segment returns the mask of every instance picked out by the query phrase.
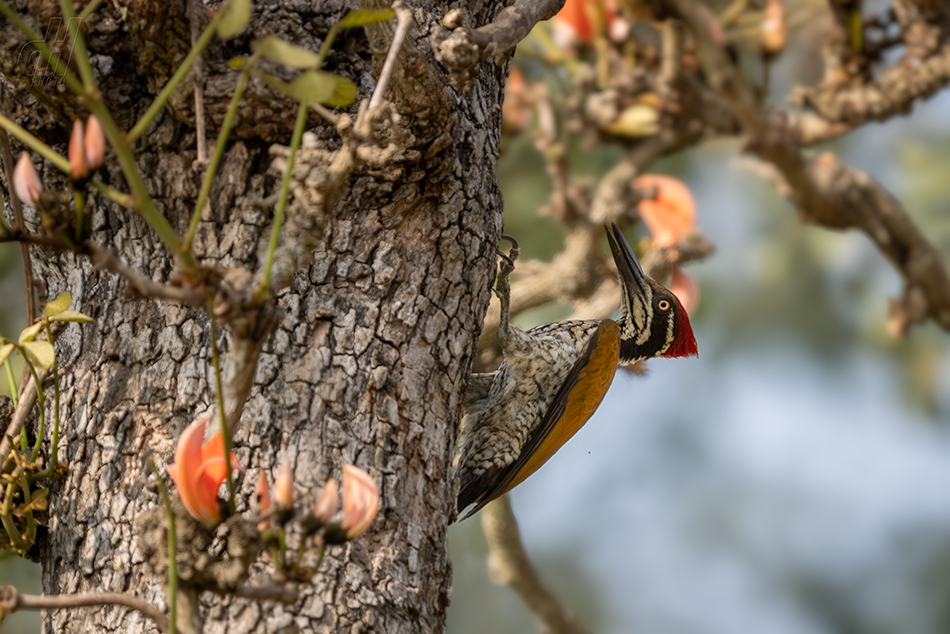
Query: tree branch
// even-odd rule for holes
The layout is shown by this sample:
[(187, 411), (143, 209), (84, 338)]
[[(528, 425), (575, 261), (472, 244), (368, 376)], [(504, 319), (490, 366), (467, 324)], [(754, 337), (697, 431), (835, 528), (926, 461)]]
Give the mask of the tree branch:
[(443, 17), (442, 26), (453, 31), (448, 36), (443, 35), (435, 48), (436, 58), (454, 74), (462, 74), (480, 63), (513, 50), (520, 41), (524, 39), (538, 22), (550, 19), (563, 7), (564, 0), (516, 0), (512, 5), (502, 10), (493, 22), (472, 30), (464, 25), (465, 14), (459, 9), (451, 10)]
[(516, 520), (512, 512), (508, 495), (504, 495), (486, 506), (481, 513), (481, 522), (489, 547), (488, 563), (490, 575), (495, 583), (512, 587), (518, 594), (528, 608), (541, 623), (543, 631), (553, 634), (586, 634), (587, 630), (558, 600), (544, 585), (528, 558), (521, 541)]
[(0, 610), (4, 614), (9, 614), (23, 609), (38, 610), (70, 609), (81, 607), (91, 607), (107, 605), (118, 605), (136, 610), (151, 619), (162, 632), (168, 632), (168, 619), (159, 609), (145, 601), (136, 597), (121, 593), (88, 593), (51, 596), (20, 594), (14, 586), (1, 586), (0, 591)]
[(673, 7), (691, 30), (708, 84), (731, 109), (750, 139), (745, 150), (774, 165), (789, 187), (790, 198), (797, 206), (804, 220), (833, 229), (858, 228), (869, 236), (881, 252), (904, 277), (905, 287), (902, 299), (891, 307), (891, 324), (893, 332), (904, 333), (910, 324), (933, 318), (943, 329), (950, 330), (950, 278), (940, 253), (915, 225), (898, 201), (868, 175), (842, 164), (833, 155), (826, 153), (814, 158), (805, 157), (788, 129), (788, 120), (781, 111), (764, 109), (759, 106), (753, 89), (721, 48), (713, 39), (695, 0), (669, 0), (668, 4)]
[(144, 276), (122, 262), (120, 258), (112, 251), (94, 243), (89, 243), (88, 247), (91, 261), (97, 268), (115, 273), (126, 280), (132, 289), (144, 297), (163, 299), (179, 302), (183, 304), (199, 306), (204, 305), (207, 296), (198, 291), (183, 287), (160, 284)]

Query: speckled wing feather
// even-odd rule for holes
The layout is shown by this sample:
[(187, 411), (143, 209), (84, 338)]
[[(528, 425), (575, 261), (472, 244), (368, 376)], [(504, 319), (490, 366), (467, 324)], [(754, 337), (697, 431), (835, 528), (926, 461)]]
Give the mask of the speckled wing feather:
[[(460, 509), (475, 501), (479, 502), (463, 519), (473, 515), (488, 503), (516, 486), (539, 468), (584, 425), (599, 405), (612, 382), (619, 361), (620, 329), (616, 322), (605, 319), (591, 336), (537, 428), (531, 433), (517, 459), (503, 469), (485, 473), (463, 489), (459, 495)], [(486, 476), (492, 479), (486, 483)]]

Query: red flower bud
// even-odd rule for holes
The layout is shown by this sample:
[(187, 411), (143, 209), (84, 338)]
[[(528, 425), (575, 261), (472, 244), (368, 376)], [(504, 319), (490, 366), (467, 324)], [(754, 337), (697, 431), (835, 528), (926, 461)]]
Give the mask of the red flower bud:
[(100, 123), (95, 115), (91, 115), (87, 121), (84, 142), (84, 153), (86, 161), (90, 170), (95, 172), (101, 165), (105, 154), (106, 142)]
[(279, 470), (275, 481), (274, 494), (274, 500), (280, 506), (288, 509), (293, 507), (294, 499), (294, 471), (290, 464), (289, 460), (285, 458)]
[(68, 156), (70, 167), (70, 174), (75, 179), (83, 179), (89, 177), (89, 166), (86, 159), (84, 144), (84, 127), (82, 121), (78, 119), (74, 122), (74, 126), (68, 148)]
[(13, 184), (15, 192), (22, 202), (31, 205), (36, 205), (43, 190), (43, 185), (33, 165), (28, 153), (24, 152), (18, 161), (15, 167), (13, 177)]

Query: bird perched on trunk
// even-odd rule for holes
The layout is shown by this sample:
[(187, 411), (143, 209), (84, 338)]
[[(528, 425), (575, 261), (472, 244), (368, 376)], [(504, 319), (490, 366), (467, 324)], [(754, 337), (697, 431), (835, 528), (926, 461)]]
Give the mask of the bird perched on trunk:
[(698, 354), (687, 313), (674, 294), (645, 274), (617, 225), (613, 222), (606, 232), (620, 280), (621, 308), (619, 320), (578, 320), (550, 323), (525, 331), (509, 324), (510, 290), (509, 280), (519, 248), (512, 238), (505, 236), (512, 244), (509, 256), (499, 252), (503, 260), (495, 284), (501, 302), (500, 343), (505, 358), (498, 371), (471, 375), (462, 424), (462, 444), (456, 475), (459, 481), (458, 512), (473, 504), (477, 505), (463, 520), (522, 482), (542, 465), (587, 422), (606, 394), (619, 364), (655, 357), (680, 357)]

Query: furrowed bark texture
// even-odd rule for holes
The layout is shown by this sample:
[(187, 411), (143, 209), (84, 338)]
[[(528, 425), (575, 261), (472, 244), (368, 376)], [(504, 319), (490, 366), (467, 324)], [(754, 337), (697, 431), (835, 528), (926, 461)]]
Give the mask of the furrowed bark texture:
[[(203, 594), (208, 632), (442, 632), (451, 576), (444, 540), (453, 501), (451, 462), (461, 399), (490, 292), (495, 263), (494, 245), (501, 230), (501, 201), (495, 178), (503, 69), (488, 64), (478, 71), (471, 93), (459, 93), (442, 81), (418, 90), (452, 106), (403, 117), (415, 132), (422, 158), (408, 168), (380, 174), (365, 170), (352, 179), (328, 222), (326, 236), (312, 263), (279, 295), (280, 325), (265, 347), (234, 450), (248, 470), (239, 487), (239, 510), (248, 509), (260, 467), (272, 474), (285, 453), (292, 460), (300, 490), (315, 492), (347, 462), (367, 470), (381, 486), (382, 512), (364, 537), (329, 550), (312, 586), (303, 586), (301, 603), (293, 607)], [(58, 345), (64, 390), (60, 458), (70, 469), (51, 497), (49, 535), (41, 544), (44, 592), (125, 591), (164, 607), (163, 581), (148, 573), (134, 544), (136, 516), (161, 503), (148, 474), (147, 457), (168, 465), (181, 429), (214, 401), (206, 312), (127, 296), (125, 281), (94, 269), (87, 260), (31, 247), (37, 276), (47, 282), (49, 298), (68, 289), (77, 309), (95, 317), (94, 323), (70, 327)], [(203, 263), (258, 269), (274, 206), (259, 203), (277, 190), (279, 176), (271, 167), (270, 145), (288, 143), (296, 108), (255, 78), (241, 107), (231, 143), (195, 244)], [(190, 37), (184, 2), (131, 4), (124, 18), (107, 2), (84, 25), (102, 88), (121, 125), (129, 129), (186, 52)], [(192, 88), (187, 80), (169, 107), (138, 144), (138, 161), (156, 203), (183, 235), (203, 175), (191, 168), (196, 156)], [(316, 51), (323, 33), (352, 5), (330, 0), (314, 4), (257, 3), (251, 26), (234, 41), (213, 44), (205, 56), (205, 106), (209, 137), (217, 133), (237, 76), (223, 65), (230, 56), (248, 53), (251, 39), (272, 33)], [(0, 19), (0, 71), (17, 89), (2, 107), (22, 125), (63, 150), (72, 116), (82, 110), (68, 93), (31, 82), (18, 68), (16, 57), (26, 38)], [(172, 258), (142, 219), (93, 195), (91, 205), (93, 240), (112, 246), (128, 264), (162, 282), (172, 274)], [(45, 632), (147, 632), (155, 628), (138, 613), (111, 607), (55, 612), (44, 617)], [(373, 57), (362, 29), (343, 34), (326, 66), (353, 79), (367, 98), (374, 86)], [(425, 36), (445, 11), (421, 0), (411, 6), (417, 25), (408, 37), (431, 62)], [(53, 5), (33, 1), (19, 10), (42, 32)], [(478, 24), (496, 15), (501, 3), (473, 3)], [(332, 141), (335, 132), (315, 118), (310, 124), (319, 139)], [(113, 160), (103, 179), (123, 190), (123, 178)], [(49, 168), (43, 174), (48, 187), (58, 182)]]

